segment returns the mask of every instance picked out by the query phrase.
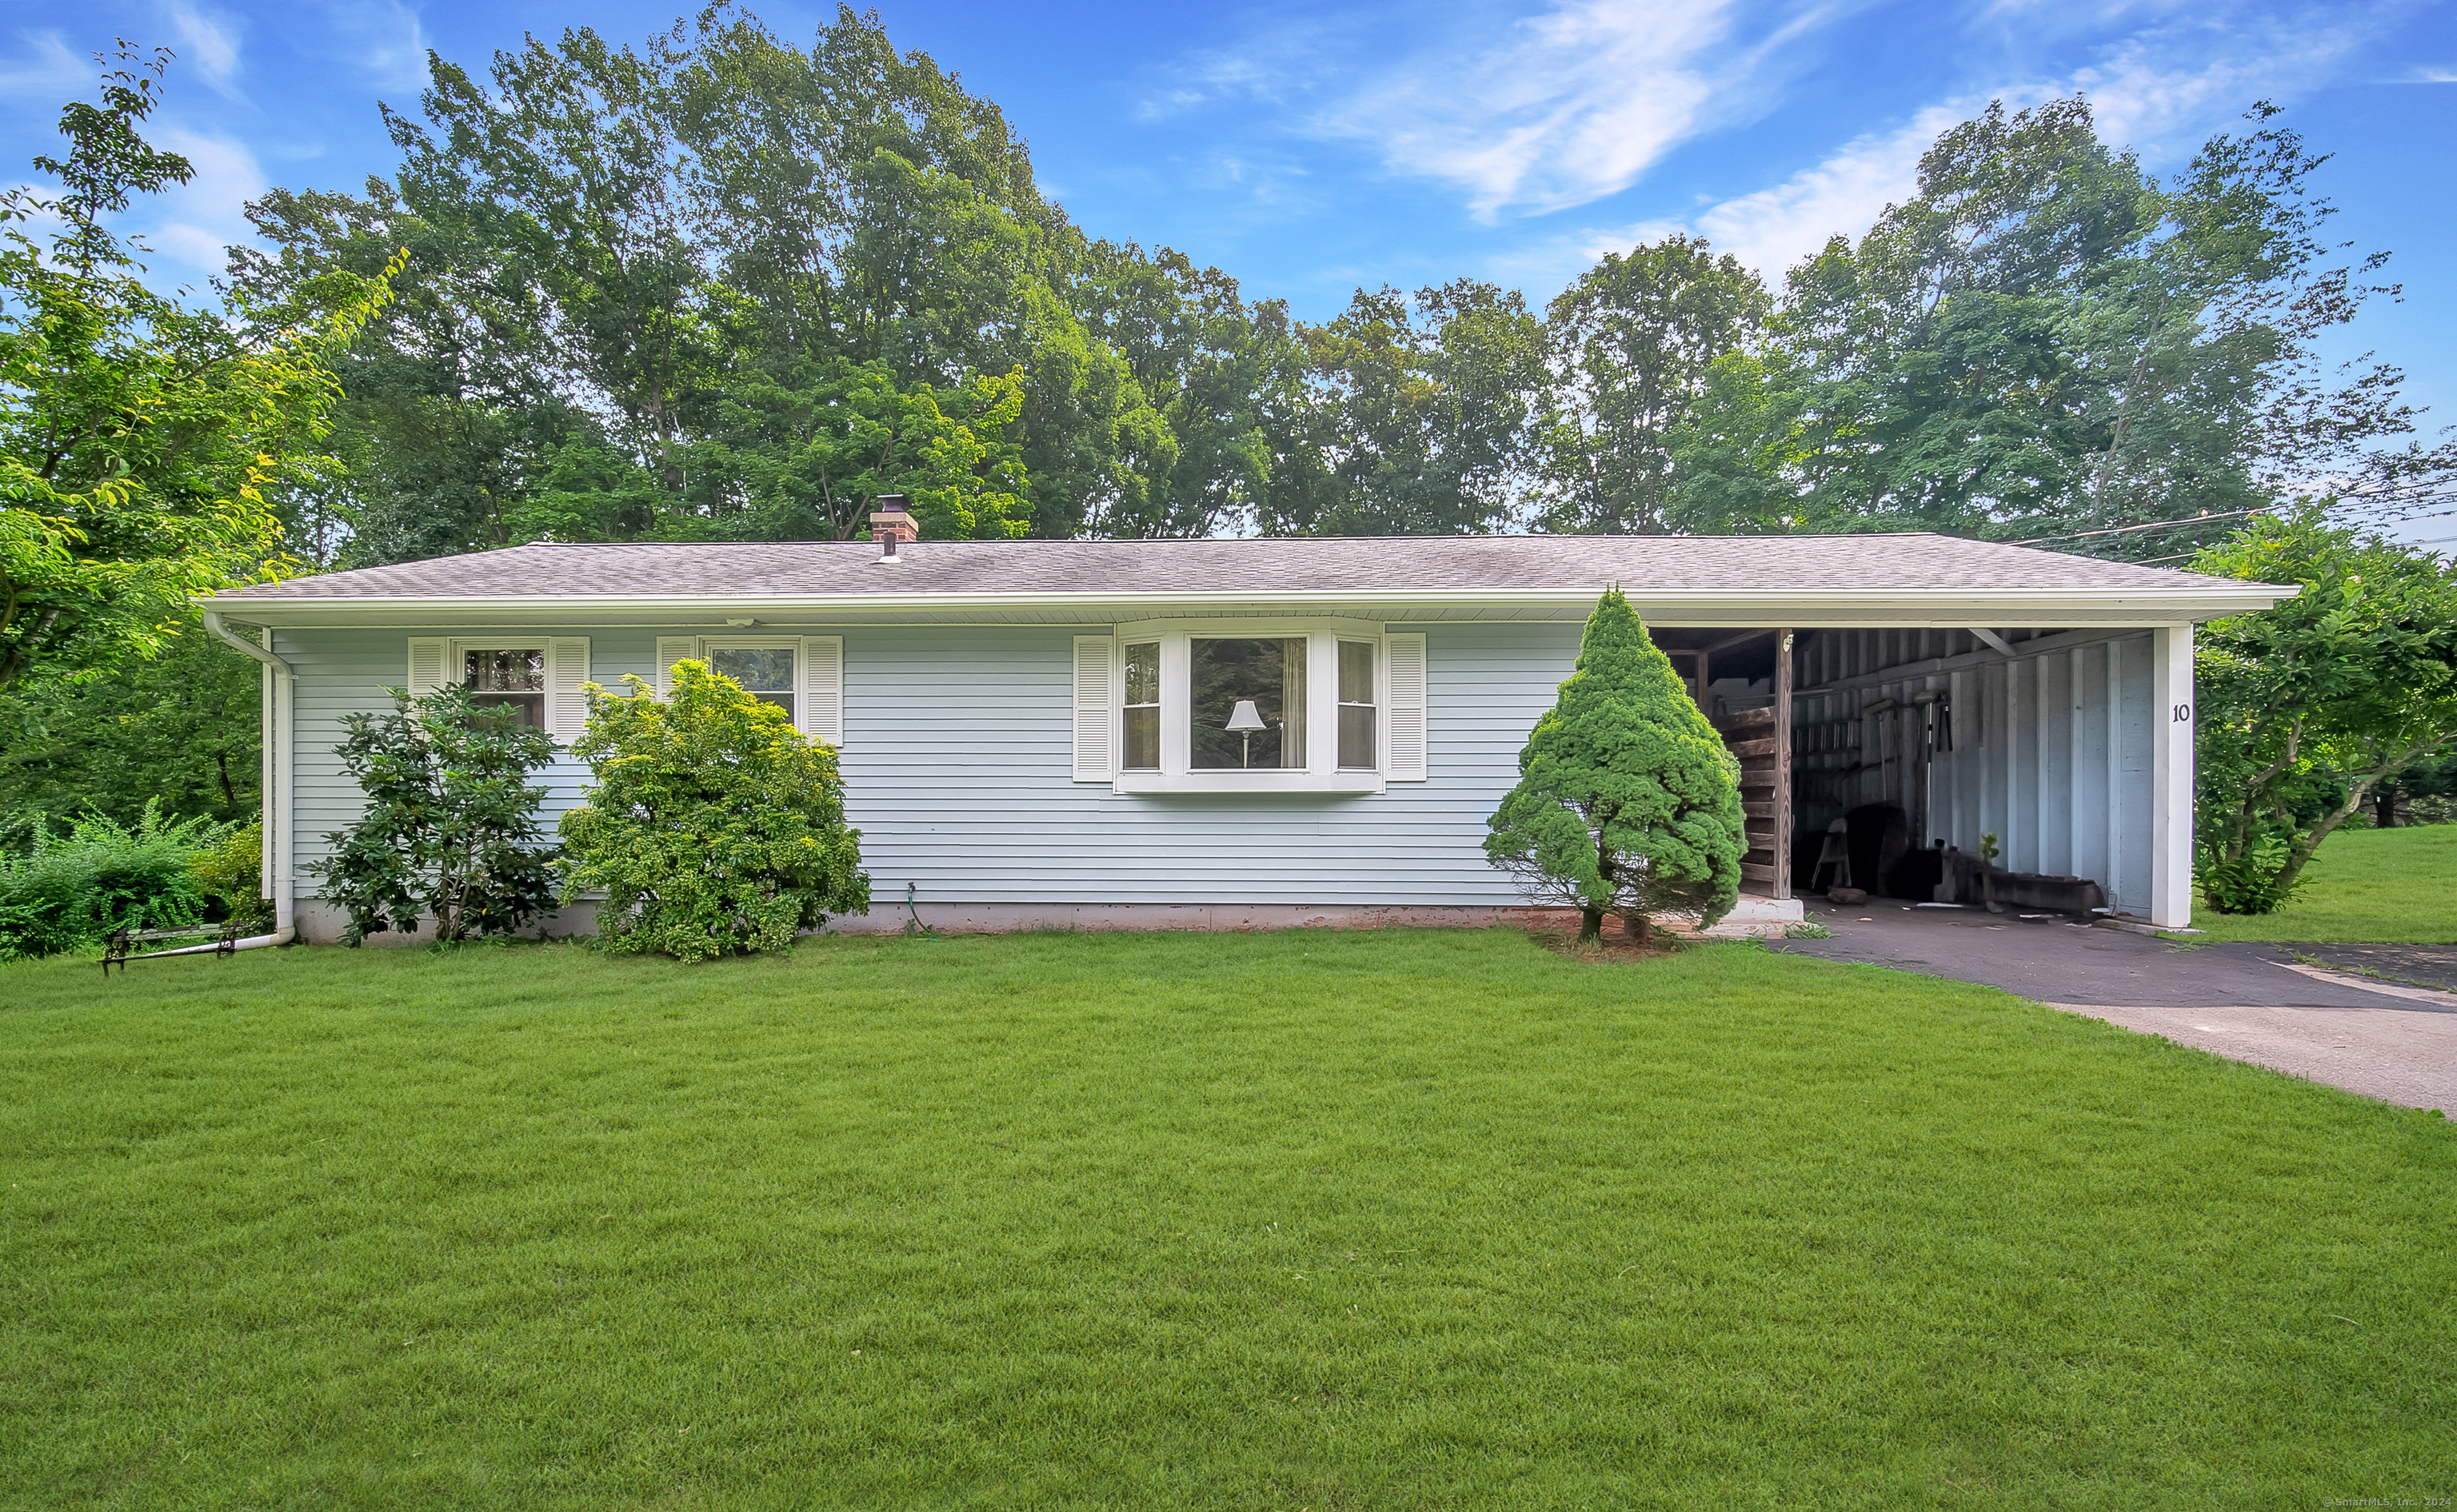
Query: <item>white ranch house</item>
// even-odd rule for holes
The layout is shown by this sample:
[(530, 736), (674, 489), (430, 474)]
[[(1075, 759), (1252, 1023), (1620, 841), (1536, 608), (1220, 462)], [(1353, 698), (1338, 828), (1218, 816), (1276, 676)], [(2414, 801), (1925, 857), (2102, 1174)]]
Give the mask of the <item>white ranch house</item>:
[[(1528, 732), (1575, 664), (1581, 623), (1606, 586), (1621, 584), (1743, 758), (1751, 833), (1742, 925), (1793, 918), (1832, 821), (1852, 814), (1855, 884), (1922, 895), (1964, 882), (1985, 833), (2026, 897), (2183, 926), (2190, 918), (2194, 624), (2269, 604), (2293, 590), (1930, 535), (914, 541), (908, 518), (884, 515), (874, 542), (539, 544), (229, 590), (205, 602), (209, 627), (265, 663), (267, 886), (288, 929), (323, 941), (342, 924), (303, 871), (362, 803), (333, 753), (346, 714), (387, 706), (386, 686), (468, 682), (569, 741), (584, 720), (583, 682), (660, 681), (676, 659), (702, 656), (791, 710), (800, 729), (836, 745), (876, 895), (872, 915), (830, 927), (897, 929), (914, 912), (934, 928), (1247, 928), (1314, 922), (1481, 922), (1525, 903), (1480, 848)], [(582, 797), (586, 766), (563, 760), (547, 772), (548, 820)]]

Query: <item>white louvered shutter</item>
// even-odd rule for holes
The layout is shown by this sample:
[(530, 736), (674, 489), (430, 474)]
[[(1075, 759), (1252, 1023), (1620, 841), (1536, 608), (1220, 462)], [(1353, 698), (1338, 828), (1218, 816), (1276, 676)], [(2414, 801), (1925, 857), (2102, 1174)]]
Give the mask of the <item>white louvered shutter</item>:
[(1114, 638), (1106, 636), (1077, 636), (1073, 643), (1073, 781), (1107, 783), (1113, 779), (1116, 711), (1113, 696)]
[(446, 684), (450, 643), (443, 638), (414, 638), (408, 641), (406, 690), (413, 699), (435, 693)]
[(798, 659), (797, 726), (808, 737), (840, 748), (843, 744), (843, 638), (832, 636), (803, 637)]
[(1421, 633), (1387, 635), (1384, 639), (1388, 675), (1388, 713), (1389, 751), (1385, 778), (1390, 781), (1424, 781), (1427, 774), (1427, 637)]
[(661, 636), (656, 641), (655, 691), (660, 698), (670, 697), (672, 690), (671, 669), (674, 663), (685, 658), (698, 659), (705, 655), (700, 648), (698, 638), (687, 636), (671, 637)]
[(588, 703), (581, 685), (589, 680), (589, 640), (584, 637), (551, 637), (547, 647), (547, 729), (558, 744), (568, 746), (580, 738), (588, 720)]

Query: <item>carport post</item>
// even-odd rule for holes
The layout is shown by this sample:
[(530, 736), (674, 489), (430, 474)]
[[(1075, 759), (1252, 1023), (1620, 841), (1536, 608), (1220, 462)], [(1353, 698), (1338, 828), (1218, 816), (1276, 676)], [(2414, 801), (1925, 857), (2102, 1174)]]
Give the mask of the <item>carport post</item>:
[(2156, 627), (2153, 634), (2155, 680), (2151, 923), (2163, 927), (2189, 928), (2194, 850), (2195, 738), (2193, 625), (2188, 623)]

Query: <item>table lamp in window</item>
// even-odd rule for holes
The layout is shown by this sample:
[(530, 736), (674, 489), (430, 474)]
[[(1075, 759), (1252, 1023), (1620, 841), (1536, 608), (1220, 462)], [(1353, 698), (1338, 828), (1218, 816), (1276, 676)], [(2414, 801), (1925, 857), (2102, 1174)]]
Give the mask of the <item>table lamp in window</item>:
[(1250, 735), (1267, 727), (1253, 700), (1238, 700), (1225, 728), (1228, 732), (1241, 734), (1241, 766), (1250, 766)]

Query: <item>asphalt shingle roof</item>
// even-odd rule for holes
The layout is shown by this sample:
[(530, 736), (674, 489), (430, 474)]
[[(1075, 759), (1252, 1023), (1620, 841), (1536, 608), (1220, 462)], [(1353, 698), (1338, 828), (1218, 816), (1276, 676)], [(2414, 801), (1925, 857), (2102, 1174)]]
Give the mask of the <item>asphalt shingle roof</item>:
[(1133, 597), (1190, 593), (1379, 593), (1419, 590), (1598, 590), (1616, 582), (1628, 588), (1741, 591), (2048, 589), (2115, 591), (2177, 588), (2214, 582), (2189, 574), (1930, 534), (1811, 537), (1477, 537), (1105, 541), (924, 541), (904, 547), (900, 564), (880, 564), (875, 543), (541, 543), (245, 587), (223, 596), (257, 601), (601, 597), (706, 598), (1028, 593), (1084, 593)]

